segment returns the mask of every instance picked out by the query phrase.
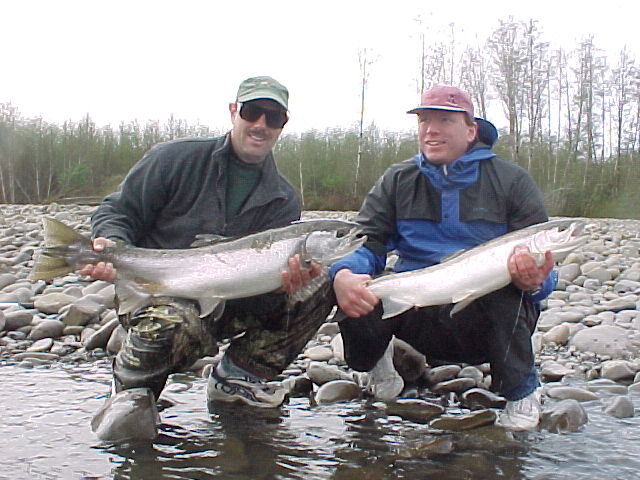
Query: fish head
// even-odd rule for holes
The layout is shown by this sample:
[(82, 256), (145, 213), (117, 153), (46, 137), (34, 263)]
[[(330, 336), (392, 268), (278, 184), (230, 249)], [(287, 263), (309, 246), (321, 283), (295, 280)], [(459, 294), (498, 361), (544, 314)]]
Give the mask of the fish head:
[(328, 265), (342, 258), (355, 250), (365, 242), (367, 237), (359, 235), (360, 228), (355, 223), (346, 228), (329, 231), (315, 231), (308, 234), (305, 239), (303, 249), (303, 258), (308, 261), (313, 260), (323, 265)]
[(561, 223), (554, 227), (537, 232), (531, 239), (530, 249), (533, 254), (543, 254), (547, 251), (551, 251), (555, 262), (561, 260), (570, 252), (586, 244), (589, 237), (585, 230), (586, 222), (579, 220)]

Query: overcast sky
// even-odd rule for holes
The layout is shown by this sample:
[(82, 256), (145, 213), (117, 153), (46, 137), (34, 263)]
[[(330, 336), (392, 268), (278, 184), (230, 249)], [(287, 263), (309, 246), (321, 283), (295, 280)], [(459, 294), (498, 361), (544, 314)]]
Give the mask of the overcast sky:
[(79, 121), (87, 112), (98, 125), (118, 125), (121, 121), (157, 119), (164, 123), (170, 115), (224, 130), (229, 126), (227, 104), (234, 99), (239, 82), (250, 75), (271, 75), (289, 87), (292, 119), (286, 130), (293, 131), (355, 125), (359, 118), (360, 70), (357, 51), (366, 47), (377, 58), (371, 68), (366, 99), (365, 121), (392, 130), (413, 130), (415, 118), (404, 112), (417, 102), (416, 80), (420, 53), (418, 15), (427, 29), (427, 35), (435, 38), (453, 22), (459, 39), (468, 45), (477, 37), (483, 42), (499, 24), (498, 19), (539, 20), (544, 39), (570, 50), (589, 34), (594, 34), (594, 44), (612, 54), (612, 63), (625, 44), (637, 55), (638, 8), (633, 0), (544, 0), (528, 1), (500, 0), (435, 2), (407, 0), (384, 1), (324, 0), (320, 2), (233, 0), (109, 0), (0, 0), (2, 51), (0, 67), (0, 102), (11, 102), (26, 118), (41, 116), (50, 122)]

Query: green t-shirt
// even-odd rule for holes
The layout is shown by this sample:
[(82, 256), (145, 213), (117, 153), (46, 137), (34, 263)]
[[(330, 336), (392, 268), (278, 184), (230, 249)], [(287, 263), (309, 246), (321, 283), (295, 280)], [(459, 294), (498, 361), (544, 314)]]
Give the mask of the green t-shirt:
[(242, 206), (260, 180), (262, 171), (262, 163), (256, 164), (251, 164), (243, 162), (234, 155), (231, 155), (228, 163), (227, 170), (226, 205), (225, 215), (227, 220), (238, 214)]

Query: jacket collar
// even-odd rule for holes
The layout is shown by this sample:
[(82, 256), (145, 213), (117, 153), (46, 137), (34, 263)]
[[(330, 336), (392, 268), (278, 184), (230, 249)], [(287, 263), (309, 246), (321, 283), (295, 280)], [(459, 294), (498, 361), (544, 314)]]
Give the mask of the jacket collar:
[[(280, 175), (276, 165), (272, 150), (262, 162), (262, 176), (260, 181), (256, 186), (249, 198), (248, 204), (252, 207), (261, 206), (273, 201), (274, 198), (283, 198), (288, 195), (283, 190), (279, 179)], [(221, 172), (220, 178), (226, 186), (226, 163), (233, 154), (229, 131), (222, 138), (222, 140), (213, 151), (212, 158), (217, 162)]]

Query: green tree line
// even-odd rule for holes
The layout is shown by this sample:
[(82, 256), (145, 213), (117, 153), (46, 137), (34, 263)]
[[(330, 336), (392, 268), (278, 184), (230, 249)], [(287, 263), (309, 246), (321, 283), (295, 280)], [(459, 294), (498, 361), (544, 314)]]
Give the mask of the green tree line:
[[(570, 51), (550, 46), (536, 21), (517, 21), (504, 19), (484, 43), (462, 47), (455, 40), (455, 26), (432, 41), (421, 32), (416, 84), (416, 94), (436, 83), (460, 84), (472, 94), (478, 115), (491, 119), (492, 112), (501, 111), (507, 121), (494, 151), (529, 171), (543, 192), (551, 215), (640, 218), (638, 185), (640, 178), (640, 72), (632, 55), (625, 47), (616, 58), (605, 57), (590, 36)], [(154, 121), (141, 125), (136, 121), (98, 128), (88, 115), (79, 121), (57, 125), (40, 118), (23, 118), (16, 106), (0, 102), (0, 203), (37, 203), (83, 196), (100, 196), (112, 191), (130, 168), (153, 144), (188, 136), (212, 136), (222, 133), (172, 117), (165, 122)], [(375, 79), (375, 60), (360, 57), (362, 75), (360, 124), (352, 127), (283, 134), (275, 149), (279, 168), (299, 190), (305, 209), (357, 209), (369, 188), (389, 164), (405, 160), (417, 152), (416, 132), (383, 131), (373, 123), (364, 128), (363, 117), (367, 81)]]

